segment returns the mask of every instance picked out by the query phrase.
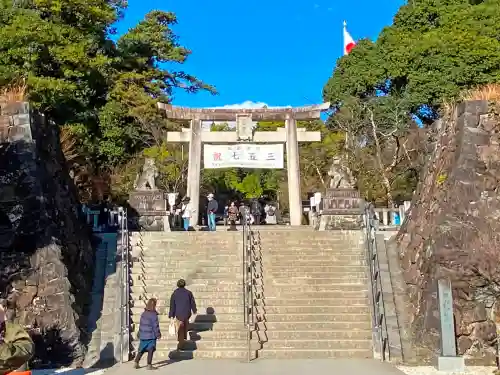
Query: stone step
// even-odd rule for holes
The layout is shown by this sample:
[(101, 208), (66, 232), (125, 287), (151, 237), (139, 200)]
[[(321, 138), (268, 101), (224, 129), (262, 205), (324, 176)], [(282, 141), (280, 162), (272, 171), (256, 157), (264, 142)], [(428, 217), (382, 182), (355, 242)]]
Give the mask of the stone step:
[[(325, 287), (336, 284), (363, 285), (368, 285), (368, 280), (365, 273), (352, 274), (340, 274), (334, 277), (322, 277), (322, 278), (303, 276), (291, 277), (276, 277), (271, 274), (263, 271), (264, 280), (258, 275), (256, 275), (256, 281), (262, 280), (265, 286), (282, 285), (324, 285)], [(242, 285), (242, 274), (238, 275), (227, 275), (227, 277), (219, 278), (212, 275), (200, 275), (195, 278), (186, 279), (188, 289), (192, 285), (204, 285), (208, 286), (225, 285)], [(143, 283), (136, 285), (150, 284), (175, 285), (180, 277), (173, 277), (169, 275), (141, 274), (132, 274), (130, 278), (134, 283)]]
[[(334, 239), (320, 239), (312, 237), (303, 237), (299, 238), (285, 237), (283, 238), (274, 238), (255, 240), (252, 245), (257, 248), (268, 249), (289, 249), (288, 245), (292, 248), (305, 248), (303, 249), (314, 248), (318, 249), (329, 248), (351, 250), (364, 248), (364, 241), (349, 241)], [(183, 241), (174, 241), (164, 240), (146, 241), (134, 248), (147, 250), (156, 249), (171, 249), (184, 250), (187, 255), (192, 251), (202, 251), (206, 249), (221, 249), (228, 250), (232, 249), (242, 251), (243, 245), (243, 241), (224, 241), (220, 239), (213, 238), (209, 240), (201, 239), (190, 239)]]
[(308, 330), (367, 330), (371, 331), (371, 321), (365, 320), (361, 321), (344, 322), (326, 321), (301, 321), (303, 322), (285, 321), (279, 322), (273, 321), (261, 322), (257, 323), (260, 329), (270, 331), (276, 330), (280, 331), (293, 330), (301, 331)]
[[(261, 260), (257, 259), (255, 261), (266, 266), (276, 265), (293, 267), (298, 266), (318, 266), (322, 265), (349, 266), (364, 266), (367, 262), (361, 258), (356, 259), (345, 257), (346, 258), (336, 257), (304, 257), (270, 258), (265, 257)], [(164, 267), (185, 268), (194, 265), (201, 267), (215, 267), (223, 265), (242, 266), (242, 260), (234, 258), (200, 259), (196, 260), (190, 259), (175, 259), (164, 257), (153, 256), (149, 258), (144, 258), (144, 263), (138, 263), (146, 267)]]
[[(336, 291), (349, 292), (359, 292), (368, 291), (368, 286), (365, 284), (356, 284), (346, 283), (342, 284), (318, 284), (314, 285), (292, 284), (287, 285), (281, 284), (265, 284), (264, 296), (267, 295), (281, 295), (283, 291), (289, 293), (318, 292)], [(189, 288), (195, 296), (199, 293), (213, 292), (242, 292), (243, 286), (240, 284), (229, 284), (207, 285), (191, 284)], [(144, 291), (154, 293), (167, 291), (168, 287), (166, 282), (165, 285), (154, 284), (147, 282), (145, 285), (137, 283), (130, 287), (131, 292), (134, 293)], [(170, 293), (174, 292), (174, 287), (170, 288)]]
[[(274, 349), (264, 349), (259, 351), (251, 350), (251, 359), (261, 358), (262, 359), (338, 359), (342, 358), (357, 359), (373, 358), (373, 351), (365, 349), (347, 349), (313, 350)], [(216, 359), (223, 359), (246, 360), (248, 355), (248, 348), (235, 350), (230, 349), (208, 350), (181, 351), (171, 350), (156, 350), (154, 357), (154, 361), (168, 360), (166, 359), (177, 360), (201, 359), (205, 360)], [(145, 366), (146, 362), (145, 355), (141, 360), (141, 366)]]
[[(259, 300), (259, 303), (264, 303), (266, 308), (276, 308), (296, 306), (299, 307), (326, 306), (347, 306), (356, 308), (357, 307), (365, 307), (369, 306), (369, 299), (361, 296), (355, 297), (338, 297), (315, 299), (301, 297), (283, 298), (266, 298), (265, 295), (263, 300)], [(242, 296), (222, 299), (215, 304), (213, 298), (204, 298), (204, 296), (195, 297), (197, 306), (206, 306), (210, 307), (215, 306), (242, 306)], [(133, 307), (143, 307), (147, 301), (139, 299), (139, 295), (132, 295)], [(169, 306), (170, 296), (167, 298), (157, 300), (157, 307)]]
[[(222, 226), (218, 226), (216, 232), (199, 231), (179, 232), (152, 232), (144, 233), (140, 236), (132, 236), (132, 239), (139, 239), (143, 241), (159, 241), (163, 240), (174, 241), (182, 241), (191, 239), (210, 240), (241, 240), (243, 235), (240, 226), (237, 231), (229, 231)], [(351, 234), (349, 231), (337, 232), (333, 231), (323, 232), (302, 228), (296, 228), (284, 230), (280, 230), (276, 226), (267, 228), (255, 228), (251, 230), (251, 235), (255, 236), (260, 236), (261, 239), (289, 237), (300, 237), (307, 236), (319, 239), (337, 239), (346, 241), (351, 240), (356, 240), (364, 237), (364, 234), (361, 230)]]
[(258, 300), (259, 303), (264, 304), (265, 308), (279, 308), (287, 306), (301, 306), (308, 307), (321, 305), (322, 306), (333, 306), (335, 307), (340, 306), (363, 307), (369, 306), (369, 299), (361, 296), (357, 297), (339, 297), (323, 298), (312, 300), (309, 298), (302, 298), (303, 296), (300, 297), (292, 298), (282, 298), (284, 297), (276, 298), (266, 298), (265, 296), (263, 300)]
[(356, 340), (352, 339), (345, 340), (323, 339), (307, 340), (297, 339), (295, 340), (277, 340), (269, 341), (264, 344), (264, 348), (267, 350), (281, 350), (285, 349), (308, 350), (321, 350), (356, 349), (363, 349), (370, 350), (372, 347), (372, 343), (371, 339)]
[[(236, 285), (220, 285), (216, 286), (194, 285), (190, 285), (189, 290), (193, 293), (196, 299), (197, 294), (203, 294), (207, 293), (216, 294), (220, 292), (229, 294), (230, 293), (242, 293), (242, 286)], [(140, 293), (144, 291), (146, 292), (164, 296), (166, 292), (168, 296), (174, 291), (175, 287), (169, 287), (166, 285), (156, 285), (146, 284), (146, 286), (133, 284), (130, 288), (131, 293)]]
[(356, 359), (373, 358), (373, 349), (331, 349), (327, 350), (305, 349), (264, 349), (259, 351), (258, 352), (258, 358), (263, 359), (336, 359), (341, 358)]
[[(244, 349), (239, 349), (235, 350), (231, 349), (205, 350), (184, 351), (168, 350), (157, 350), (154, 355), (154, 361), (158, 361), (171, 359), (175, 361), (195, 359), (213, 360), (218, 359), (223, 359), (246, 360), (248, 355), (248, 348)], [(146, 356), (144, 355), (140, 362), (143, 367), (146, 363)], [(256, 359), (256, 351), (251, 352), (251, 359)]]
[[(212, 323), (241, 322), (243, 325), (243, 312), (239, 313), (217, 313), (217, 310), (214, 308), (210, 314), (205, 314), (203, 309), (199, 311), (198, 315), (196, 315), (194, 323), (208, 323), (206, 322)], [(160, 314), (158, 316), (160, 324), (169, 324), (170, 320), (167, 314)]]
[[(270, 306), (266, 305), (262, 306), (255, 306), (255, 311), (259, 314), (263, 315), (272, 314), (315, 314), (313, 313), (322, 314), (357, 314), (362, 315), (371, 313), (370, 307), (362, 305), (357, 306), (343, 305), (335, 305), (325, 306), (314, 304), (309, 306)], [(316, 303), (322, 303), (321, 299), (320, 301), (316, 301)]]
[[(206, 331), (212, 331), (216, 332), (223, 331), (225, 332), (230, 331), (236, 331), (240, 330), (245, 329), (245, 325), (243, 323), (243, 317), (242, 315), (239, 322), (197, 322), (189, 324), (189, 330), (197, 332), (201, 334)], [(166, 334), (168, 332), (169, 322), (160, 322), (160, 330)], [(137, 330), (138, 328), (138, 320), (137, 323)]]
[[(234, 306), (220, 306), (214, 307), (210, 306), (208, 307), (202, 306), (198, 306), (198, 312), (204, 314), (207, 310), (207, 309), (215, 314), (237, 314), (241, 316), (243, 315), (244, 310), (242, 302), (240, 300), (240, 305)], [(131, 313), (134, 315), (141, 315), (145, 308), (141, 306), (131, 307)], [(161, 307), (157, 307), (157, 310), (160, 315), (168, 314), (169, 310), (169, 306), (163, 306)]]
[[(367, 266), (363, 265), (341, 265), (327, 264), (323, 263), (311, 264), (310, 263), (304, 264), (296, 264), (290, 267), (290, 271), (293, 271), (296, 276), (300, 276), (304, 273), (328, 273), (331, 275), (338, 273), (365, 272)], [(284, 271), (283, 266), (278, 264), (273, 264), (266, 267), (266, 271), (274, 273), (277, 272), (279, 273)]]
[[(372, 331), (366, 330), (326, 330), (312, 331), (308, 330), (304, 331), (254, 331), (251, 333), (252, 337), (252, 341), (256, 342), (261, 341), (266, 343), (275, 340), (282, 340), (286, 341), (293, 340), (362, 340), (372, 341)], [(187, 334), (189, 339), (196, 342), (200, 341), (204, 342), (209, 341), (220, 341), (247, 340), (248, 333), (246, 330), (232, 331), (213, 330), (200, 332), (191, 331)], [(175, 341), (173, 338), (167, 337), (168, 341)], [(134, 338), (134, 345), (138, 343), (138, 339)]]
[[(205, 306), (208, 308), (215, 306), (221, 307), (222, 306), (238, 306), (242, 305), (243, 301), (242, 296), (233, 296), (230, 298), (225, 298), (218, 301), (214, 301), (214, 298), (205, 298), (203, 295), (198, 297), (195, 296), (197, 306), (200, 306), (199, 311), (203, 311), (200, 307)], [(139, 295), (135, 294), (136, 295), (132, 295), (133, 307), (140, 307), (144, 306), (147, 301), (140, 298), (143, 294)], [(168, 307), (170, 302), (170, 294), (167, 298), (162, 298), (158, 299), (157, 304), (157, 308)]]
[(340, 284), (330, 284), (326, 285), (322, 284), (316, 285), (295, 285), (291, 284), (287, 285), (281, 284), (265, 284), (264, 296), (274, 294), (280, 295), (284, 292), (291, 293), (316, 292), (328, 292), (330, 291), (335, 292), (339, 291), (346, 292), (359, 292), (368, 291), (368, 286), (364, 284), (346, 284), (348, 283)]
[[(274, 313), (266, 313), (261, 315), (264, 322), (286, 322), (290, 321), (297, 322), (360, 322), (371, 321), (371, 316), (369, 313), (363, 314), (344, 314), (340, 313), (324, 314), (319, 313), (315, 314), (296, 314)], [(216, 322), (224, 323), (225, 322), (241, 322), (243, 318), (243, 311), (235, 313), (225, 313), (219, 312), (214, 308), (210, 314), (201, 313), (196, 316), (195, 323)], [(170, 320), (167, 313), (163, 313), (158, 316), (160, 323), (168, 323)], [(132, 316), (139, 318), (141, 314), (135, 314)]]
[[(306, 291), (299, 293), (292, 291), (283, 290), (280, 294), (279, 299), (308, 298), (313, 298), (317, 301), (319, 299), (339, 298), (354, 299), (360, 299), (364, 298), (368, 301), (368, 292), (360, 291), (344, 291), (340, 290), (318, 291)], [(210, 299), (213, 301), (213, 305), (217, 305), (220, 301), (231, 298), (236, 299), (243, 299), (243, 293), (241, 290), (228, 292), (223, 290), (218, 291), (208, 287), (206, 291), (196, 290), (192, 290), (194, 295), (195, 299), (199, 298)], [(150, 288), (146, 290), (133, 287), (132, 293), (139, 295), (147, 294), (163, 300), (169, 300), (172, 291), (164, 288), (162, 289), (154, 289)], [(272, 302), (273, 299), (278, 299), (278, 297), (271, 296), (267, 296), (263, 293), (267, 303)]]
[[(332, 273), (328, 272), (309, 272), (306, 274), (297, 274), (297, 272), (292, 270), (280, 270), (276, 269), (272, 270), (266, 268), (261, 272), (257, 269), (254, 270), (254, 277), (258, 280), (264, 278), (264, 284), (271, 283), (281, 284), (287, 282), (292, 282), (302, 284), (317, 284), (342, 283), (347, 280), (357, 282), (362, 281), (368, 284), (367, 274), (364, 270), (360, 272), (344, 272), (340, 271)], [(219, 283), (226, 284), (242, 283), (242, 272), (234, 273), (209, 273), (190, 271), (190, 270), (159, 273), (145, 272), (141, 269), (131, 269), (132, 272), (130, 278), (134, 281), (142, 279), (148, 282), (153, 282), (159, 280), (166, 285), (169, 284), (175, 286), (178, 280), (182, 277), (186, 281), (188, 286), (192, 284), (214, 285)]]
[[(340, 322), (332, 321), (302, 321), (298, 322), (292, 321), (269, 321), (256, 323), (260, 330), (275, 331), (273, 330), (284, 331), (291, 330), (289, 331), (324, 330), (343, 330), (347, 331), (354, 330), (362, 330), (371, 331), (371, 321), (365, 319), (361, 321), (344, 321)], [(244, 327), (243, 320), (243, 316), (239, 316), (240, 321), (226, 321), (218, 320), (217, 322), (201, 321), (197, 321), (189, 325), (189, 329), (193, 331), (201, 332), (209, 330), (218, 330), (233, 331), (241, 329)], [(169, 325), (169, 321), (160, 321), (160, 327), (161, 331), (167, 333)]]
[(294, 340), (347, 340), (345, 341), (354, 340), (367, 340), (371, 342), (372, 338), (372, 332), (366, 329), (360, 330), (345, 330), (319, 330), (309, 331), (311, 330), (301, 331), (295, 330), (279, 331), (275, 330), (271, 331), (256, 331), (252, 332), (252, 338), (256, 340), (265, 342), (264, 346), (267, 348), (267, 342), (271, 342), (273, 340), (281, 340), (285, 341)]
[(318, 279), (341, 278), (346, 278), (356, 280), (367, 277), (368, 271), (364, 265), (356, 270), (351, 270), (347, 267), (342, 267), (333, 272), (329, 271), (320, 271), (310, 270), (305, 274), (298, 274), (296, 270), (292, 269), (282, 269), (275, 267), (271, 268), (267, 267), (263, 270), (263, 275), (267, 278), (265, 282), (269, 282), (269, 279), (273, 280), (287, 280), (291, 279), (304, 280)]
[(357, 277), (352, 276), (348, 274), (341, 274), (335, 277), (326, 278), (302, 277), (296, 277), (286, 278), (280, 277), (278, 278), (264, 272), (264, 286), (278, 286), (293, 285), (309, 285), (320, 286), (325, 288), (329, 288), (333, 285), (368, 285), (368, 280), (364, 275)]
[[(184, 351), (209, 350), (248, 350), (248, 342), (246, 339), (234, 340), (206, 340), (203, 338), (195, 341), (186, 341), (181, 349)], [(177, 347), (177, 343), (176, 339), (168, 337), (167, 339), (162, 339), (157, 341), (157, 350), (175, 350)], [(259, 343), (255, 341), (250, 343), (254, 350), (259, 350)], [(134, 340), (133, 345), (136, 346), (140, 343)]]
[(171, 280), (175, 285), (177, 281), (181, 278), (185, 279), (187, 282), (199, 280), (241, 280), (242, 278), (241, 267), (239, 272), (225, 273), (219, 272), (215, 273), (198, 271), (197, 269), (181, 270), (174, 270), (171, 272), (155, 273), (149, 272), (145, 272), (145, 270), (140, 267), (135, 267), (130, 269), (131, 273), (131, 277), (145, 277), (148, 279), (155, 279), (160, 278), (163, 280)]
[(371, 322), (371, 316), (369, 313), (361, 314), (345, 314), (341, 313), (323, 314), (319, 313), (313, 314), (294, 314), (272, 313), (268, 313), (266, 312), (263, 316), (263, 320), (266, 322), (290, 322), (288, 321), (297, 322), (357, 322), (364, 322), (366, 321)]
[[(370, 339), (360, 340), (355, 340), (351, 339), (346, 341), (329, 339), (311, 340), (304, 340), (299, 339), (295, 340), (279, 340), (264, 342), (264, 350), (281, 350), (285, 349), (310, 350), (360, 349), (370, 350), (372, 347), (372, 343)], [(206, 340), (202, 338), (195, 341), (186, 341), (180, 350), (186, 351), (205, 350), (217, 350), (224, 349), (241, 350), (248, 349), (249, 342), (245, 339), (237, 340)], [(157, 350), (175, 350), (177, 347), (177, 340), (170, 338), (157, 340)], [(259, 350), (261, 346), (257, 341), (253, 340), (249, 343), (253, 350)], [(133, 341), (134, 346), (138, 345), (138, 341)]]
[[(243, 263), (243, 257), (239, 255), (226, 254), (194, 256), (190, 253), (187, 260), (185, 254), (164, 254), (151, 252), (144, 254), (135, 262), (152, 263), (160, 262), (165, 263), (182, 263), (188, 261), (192, 263), (197, 263), (201, 264), (208, 263), (217, 265), (221, 262), (239, 263)], [(355, 254), (355, 255), (338, 254), (332, 252), (331, 254), (317, 255), (298, 254), (282, 255), (271, 255), (263, 253), (260, 260), (260, 254), (255, 254), (257, 261), (265, 263), (280, 262), (317, 262), (326, 261), (334, 263), (337, 262), (365, 262), (365, 256)]]
[[(355, 255), (353, 254), (366, 255), (365, 244), (348, 244), (331, 241), (317, 245), (315, 240), (309, 240), (306, 246), (289, 243), (285, 240), (282, 242), (273, 244), (273, 246), (263, 243), (254, 243), (253, 252), (262, 252), (263, 254), (278, 255), (294, 255), (299, 254), (312, 255), (316, 254), (321, 255), (333, 253), (338, 254)], [(173, 254), (194, 256), (195, 255), (235, 255), (240, 256), (244, 255), (242, 243), (224, 243), (216, 242), (205, 247), (201, 244), (183, 243), (157, 243), (146, 244), (135, 248), (144, 254), (152, 253), (165, 254)]]
[[(204, 276), (200, 275), (195, 278), (190, 278), (186, 280), (188, 289), (192, 285), (242, 285), (242, 279), (241, 275), (236, 275), (229, 275), (220, 279), (217, 277), (209, 277), (205, 278)], [(136, 282), (141, 282), (149, 284), (154, 284), (173, 285), (175, 286), (179, 278), (180, 277), (173, 277), (169, 274), (165, 275), (145, 274), (133, 274), (130, 279)]]
[[(152, 263), (142, 265), (134, 265), (131, 269), (131, 274), (138, 274), (147, 273), (145, 274), (172, 275), (181, 273), (190, 274), (212, 274), (219, 273), (226, 274), (231, 273), (241, 275), (242, 269), (242, 265), (227, 265), (223, 266), (211, 265), (199, 265), (195, 263), (177, 264)], [(264, 267), (266, 272), (274, 274), (282, 274), (287, 271), (287, 267), (296, 277), (317, 273), (329, 274), (333, 277), (335, 274), (358, 273), (366, 272), (366, 266), (361, 264), (357, 265), (343, 265), (325, 264), (324, 262), (315, 264), (292, 264), (285, 266), (282, 264), (271, 264)]]
[(179, 272), (179, 270), (185, 270), (185, 272), (194, 274), (199, 273), (241, 273), (242, 265), (228, 265), (224, 266), (212, 265), (199, 265), (194, 262), (187, 262), (183, 264), (168, 264), (155, 262), (157, 263), (147, 263), (143, 265), (138, 264), (134, 264), (131, 270), (131, 274), (142, 273), (146, 273), (167, 274), (170, 272)]

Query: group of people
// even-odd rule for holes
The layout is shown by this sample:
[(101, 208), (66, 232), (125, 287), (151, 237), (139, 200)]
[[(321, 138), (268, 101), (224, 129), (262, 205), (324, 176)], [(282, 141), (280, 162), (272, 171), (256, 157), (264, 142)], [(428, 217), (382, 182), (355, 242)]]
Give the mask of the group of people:
[[(229, 230), (236, 230), (236, 222), (242, 223), (243, 220), (248, 220), (248, 222), (255, 225), (259, 225), (265, 222), (268, 224), (277, 224), (277, 207), (267, 202), (264, 207), (258, 199), (253, 199), (247, 207), (243, 202), (238, 205), (234, 201), (224, 208), (223, 218), (225, 226), (229, 224)], [(174, 229), (181, 218), (182, 224), (182, 229), (188, 231), (190, 227), (190, 223), (192, 218), (198, 215), (197, 209), (193, 206), (189, 197), (184, 197), (179, 204), (175, 205), (173, 219), (171, 224)], [(209, 231), (216, 231), (217, 214), (219, 210), (219, 204), (211, 192), (207, 197), (206, 211), (207, 227)]]
[[(189, 328), (189, 323), (193, 321), (197, 313), (197, 306), (192, 292), (187, 289), (185, 280), (181, 279), (177, 282), (177, 288), (172, 294), (170, 300), (169, 317), (171, 321), (171, 325), (175, 327), (175, 333), (177, 337), (177, 350), (182, 350), (184, 344), (187, 339)], [(142, 314), (140, 320), (138, 337), (140, 341), (134, 364), (135, 368), (138, 369), (140, 360), (145, 353), (147, 353), (147, 368), (151, 370), (157, 369), (152, 364), (153, 355), (156, 350), (157, 340), (162, 338), (159, 322), (158, 313), (156, 309), (157, 301), (154, 297), (147, 301), (145, 310)]]

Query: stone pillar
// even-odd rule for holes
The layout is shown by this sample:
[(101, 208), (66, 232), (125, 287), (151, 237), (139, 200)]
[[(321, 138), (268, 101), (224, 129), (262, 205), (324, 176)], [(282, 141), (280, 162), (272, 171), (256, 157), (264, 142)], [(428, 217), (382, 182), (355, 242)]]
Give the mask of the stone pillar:
[(199, 213), (199, 198), (201, 174), (202, 139), (202, 128), (200, 119), (192, 119), (190, 125), (191, 127), (189, 147), (188, 173), (187, 180), (187, 193), (191, 200), (192, 207), (196, 210), (191, 219), (190, 225), (194, 226), (198, 224)]
[(287, 115), (285, 123), (287, 136), (286, 141), (287, 169), (289, 196), (290, 224), (294, 226), (301, 225), (302, 217), (302, 210), (300, 186), (299, 151), (297, 133), (297, 126), (296, 121), (291, 115)]

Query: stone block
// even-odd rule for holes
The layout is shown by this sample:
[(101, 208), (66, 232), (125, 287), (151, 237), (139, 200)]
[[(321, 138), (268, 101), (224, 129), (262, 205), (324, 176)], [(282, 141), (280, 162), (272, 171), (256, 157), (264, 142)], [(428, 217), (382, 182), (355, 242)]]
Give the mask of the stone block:
[(456, 373), (461, 373), (465, 372), (465, 363), (464, 358), (459, 356), (453, 357), (448, 357), (438, 356), (437, 367), (438, 371)]
[(170, 231), (170, 227), (168, 217), (168, 212), (164, 211), (162, 212), (157, 212), (153, 213), (151, 212), (147, 213), (131, 218), (131, 229), (135, 230), (139, 230), (149, 232), (166, 232)]
[(460, 129), (470, 127), (470, 128), (474, 128), (478, 127), (479, 123), (479, 114), (475, 113), (471, 113), (465, 112), (457, 118), (456, 123), (458, 128)]
[(456, 114), (459, 118), (462, 114), (467, 113), (479, 115), (480, 115), (488, 113), (489, 109), (489, 105), (488, 101), (482, 100), (476, 100), (472, 101), (465, 101), (459, 104), (458, 103)]
[(360, 230), (363, 226), (363, 220), (361, 215), (333, 215), (323, 214), (320, 218), (319, 231), (338, 230)]
[(2, 114), (4, 115), (8, 115), (29, 114), (30, 112), (30, 106), (28, 102), (11, 102), (9, 103), (5, 103), (7, 104), (3, 107)]

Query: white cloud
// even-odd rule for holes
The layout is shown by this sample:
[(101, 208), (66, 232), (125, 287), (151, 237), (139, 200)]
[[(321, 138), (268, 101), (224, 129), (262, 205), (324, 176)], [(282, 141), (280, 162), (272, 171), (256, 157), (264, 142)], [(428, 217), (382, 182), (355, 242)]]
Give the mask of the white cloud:
[(238, 104), (233, 104), (216, 107), (211, 107), (213, 108), (228, 109), (257, 109), (266, 107), (269, 108), (288, 108), (292, 106), (279, 107), (275, 106), (270, 106), (266, 103), (262, 102), (255, 102), (248, 100), (247, 100), (242, 103)]

